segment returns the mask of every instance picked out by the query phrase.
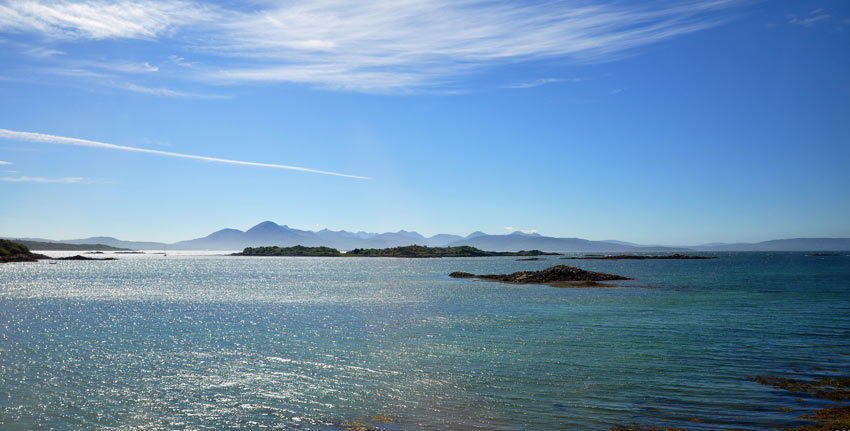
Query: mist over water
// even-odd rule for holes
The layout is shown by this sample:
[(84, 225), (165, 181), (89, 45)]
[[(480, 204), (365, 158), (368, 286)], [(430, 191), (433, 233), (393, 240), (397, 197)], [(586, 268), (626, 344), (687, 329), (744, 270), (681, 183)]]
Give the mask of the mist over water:
[[(814, 257), (799, 253), (718, 253), (713, 260), (605, 261), (564, 261), (552, 256), (541, 262), (518, 262), (511, 257), (426, 259), (337, 258), (252, 258), (168, 254), (167, 258), (157, 255), (119, 255), (119, 261), (8, 264), (0, 266), (0, 429), (187, 429), (263, 429), (344, 430), (359, 415), (392, 417), (392, 423), (374, 425), (385, 430), (462, 429), (491, 430), (564, 429), (606, 430), (618, 423), (640, 422), (709, 430), (728, 427), (757, 430), (793, 423), (806, 403), (786, 403), (771, 389), (746, 380), (752, 375), (848, 375), (850, 366), (850, 256)], [(578, 289), (512, 285), (447, 278), (449, 272), (496, 273), (541, 269), (560, 263), (636, 278), (612, 288)]]

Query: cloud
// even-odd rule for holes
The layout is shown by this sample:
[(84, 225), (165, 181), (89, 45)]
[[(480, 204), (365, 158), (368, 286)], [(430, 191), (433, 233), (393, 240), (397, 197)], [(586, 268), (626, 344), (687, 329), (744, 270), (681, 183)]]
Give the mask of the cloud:
[[(192, 73), (183, 73), (180, 78), (218, 85), (282, 82), (315, 85), (326, 88), (370, 92), (396, 92), (453, 87), (466, 76), (491, 67), (553, 59), (586, 62), (609, 61), (639, 47), (719, 25), (727, 19), (722, 12), (740, 3), (730, 0), (686, 0), (662, 4), (655, 2), (628, 4), (588, 0), (559, 0), (543, 2), (496, 2), (477, 0), (367, 0), (360, 2), (337, 0), (301, 0), (255, 3), (249, 8), (236, 9), (181, 0), (43, 2), (32, 0), (12, 0), (0, 7), (0, 31), (33, 32), (55, 39), (96, 40), (129, 38), (156, 41), (168, 40), (173, 63), (178, 64), (184, 60), (173, 52), (194, 52), (204, 57), (205, 64), (193, 64)], [(517, 83), (519, 89), (547, 83)]]
[(5, 161), (0, 161), (0, 165), (10, 165), (13, 163)]
[(820, 8), (811, 11), (807, 17), (803, 18), (799, 18), (794, 15), (789, 15), (789, 23), (802, 26), (809, 27), (819, 22), (827, 20), (831, 17), (831, 15), (824, 13), (824, 9)]
[(543, 78), (532, 81), (516, 83), (506, 85), (501, 88), (523, 89), (536, 87), (552, 83), (567, 82), (579, 82), (582, 80), (579, 78), (562, 79), (560, 78)]
[(114, 72), (119, 72), (135, 74), (140, 74), (157, 72), (160, 68), (152, 65), (147, 62), (133, 62), (121, 61), (105, 62), (101, 61), (99, 62), (88, 62), (89, 67), (98, 68)]
[(196, 93), (174, 90), (162, 87), (150, 87), (134, 84), (122, 84), (117, 86), (119, 88), (138, 93), (162, 97), (175, 98), (209, 99), (228, 99), (232, 97), (227, 95), (212, 94)]
[(193, 155), (133, 147), (112, 144), (82, 139), (29, 132), (16, 131), (5, 129), (0, 129), (0, 139), (4, 139), (20, 141), (37, 142), (54, 144), (101, 148), (108, 149), (151, 154), (163, 156), (198, 160), (229, 164), (264, 167), (297, 171), (359, 179), (371, 179), (366, 177), (300, 167), (268, 163), (250, 162), (204, 156)]
[(40, 183), (80, 183), (84, 182), (84, 178), (80, 177), (49, 178), (39, 177), (19, 176), (21, 177), (0, 177), (0, 181), (5, 182), (17, 182)]
[(64, 52), (58, 50), (40, 47), (31, 47), (25, 52), (29, 55), (35, 57), (50, 57), (64, 54)]
[(704, 15), (730, 5), (721, 1), (688, 2), (669, 8), (645, 8), (569, 2), (519, 3), (437, 0), (381, 2), (371, 1), (353, 3), (340, 0), (291, 1), (260, 13), (244, 15), (223, 25), (218, 36), (207, 48), (213, 52), (241, 60), (241, 65), (208, 72), (204, 78), (226, 82), (254, 81), (308, 82), (328, 87), (368, 91), (401, 88), (437, 86), (479, 69), (496, 65), (566, 57), (578, 61), (604, 61), (626, 50), (717, 25), (721, 21)]
[(523, 229), (515, 228), (511, 226), (507, 226), (503, 228), (511, 233), (516, 232), (520, 232), (528, 234), (533, 234), (539, 232), (535, 229)]
[(123, 38), (150, 39), (169, 33), (182, 26), (204, 21), (212, 16), (209, 8), (190, 2), (174, 1), (54, 1), (12, 0), (0, 6), (0, 30), (15, 32), (37, 32), (54, 39), (108, 39)]

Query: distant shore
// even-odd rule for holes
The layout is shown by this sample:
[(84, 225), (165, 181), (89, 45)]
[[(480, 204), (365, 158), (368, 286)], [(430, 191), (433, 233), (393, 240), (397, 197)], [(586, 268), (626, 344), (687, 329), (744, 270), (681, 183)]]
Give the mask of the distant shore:
[(470, 246), (444, 247), (432, 247), (415, 245), (380, 249), (369, 249), (357, 248), (344, 253), (334, 248), (324, 247), (308, 247), (298, 245), (291, 247), (279, 247), (275, 246), (261, 247), (247, 247), (242, 252), (230, 254), (234, 256), (265, 256), (320, 257), (384, 257), (407, 258), (432, 258), (455, 257), (528, 256), (559, 255), (559, 253), (544, 252), (539, 250), (523, 250), (516, 252), (502, 252), (486, 251)]

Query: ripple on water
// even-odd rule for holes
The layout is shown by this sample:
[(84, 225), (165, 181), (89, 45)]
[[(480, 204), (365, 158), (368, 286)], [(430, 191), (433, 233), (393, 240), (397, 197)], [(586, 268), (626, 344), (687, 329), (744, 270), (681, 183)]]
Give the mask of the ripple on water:
[[(173, 259), (130, 258), (112, 262), (63, 262), (59, 265), (11, 264), (0, 267), (0, 429), (21, 429), (344, 429), (361, 425), (391, 429), (609, 429), (614, 423), (662, 424), (690, 429), (738, 428), (755, 430), (793, 422), (801, 407), (793, 398), (776, 400), (775, 390), (745, 380), (754, 375), (848, 375), (850, 357), (844, 341), (849, 330), (850, 301), (846, 295), (850, 269), (843, 261), (806, 260), (801, 254), (741, 254), (694, 262), (579, 262), (583, 269), (632, 276), (639, 283), (612, 289), (560, 289), (448, 279), (449, 272), (500, 273), (543, 268), (552, 262), (518, 262), (508, 258), (408, 260), (404, 259), (250, 259), (188, 255)], [(359, 424), (372, 416), (392, 418), (391, 423)]]

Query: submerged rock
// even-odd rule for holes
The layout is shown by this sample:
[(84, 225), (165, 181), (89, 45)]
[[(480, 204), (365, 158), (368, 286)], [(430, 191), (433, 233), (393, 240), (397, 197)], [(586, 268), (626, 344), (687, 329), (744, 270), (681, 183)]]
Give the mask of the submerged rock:
[(448, 275), (454, 278), (476, 278), (507, 283), (524, 284), (545, 284), (560, 287), (576, 286), (576, 282), (582, 283), (581, 286), (607, 286), (594, 282), (604, 281), (631, 280), (622, 276), (598, 272), (586, 271), (575, 267), (564, 265), (557, 265), (540, 271), (524, 271), (507, 274), (498, 274), (478, 275), (462, 272), (454, 272)]

